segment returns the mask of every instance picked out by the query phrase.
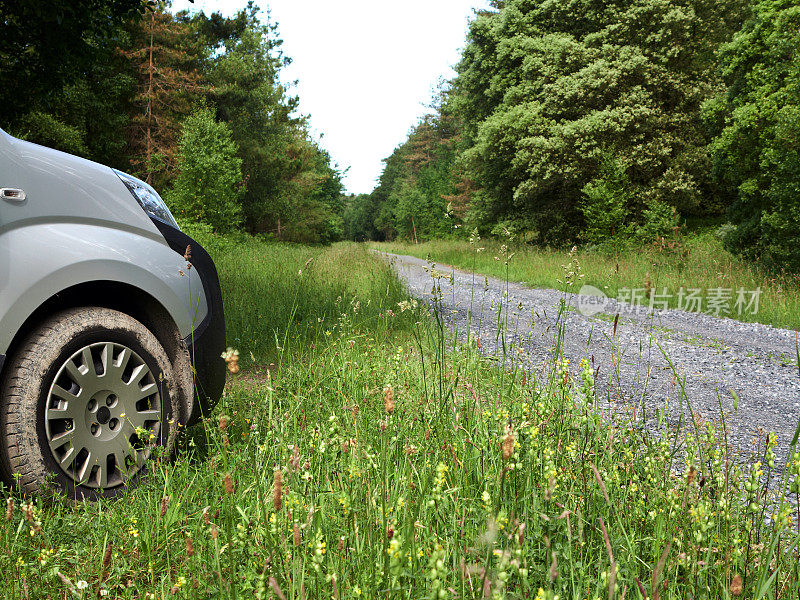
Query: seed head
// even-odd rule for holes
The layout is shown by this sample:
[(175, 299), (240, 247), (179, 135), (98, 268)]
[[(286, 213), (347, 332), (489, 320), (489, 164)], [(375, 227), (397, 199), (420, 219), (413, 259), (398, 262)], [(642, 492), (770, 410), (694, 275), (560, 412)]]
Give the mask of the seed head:
[(191, 537), (187, 535), (186, 540), (186, 547), (187, 557), (192, 557), (194, 552), (193, 544), (192, 539)]
[(210, 524), (210, 520), (209, 515), (210, 506), (206, 506), (203, 510), (202, 515), (204, 524), (207, 526)]
[(301, 545), (301, 536), (299, 524), (295, 522), (293, 526), (293, 541), (295, 546), (297, 547)]
[(103, 570), (105, 573), (110, 565), (111, 559), (112, 558), (113, 544), (112, 543), (108, 543), (103, 556), (102, 563)]
[(230, 420), (229, 416), (225, 414), (221, 414), (218, 418), (219, 427), (221, 431), (225, 431), (230, 421)]
[(734, 575), (730, 584), (730, 589), (731, 595), (736, 596), (741, 595), (742, 591), (742, 578), (738, 573)]
[(292, 448), (292, 456), (289, 461), (290, 467), (290, 472), (292, 473), (296, 472), (299, 467), (300, 459), (299, 452), (296, 445)]
[(167, 510), (170, 499), (170, 498), (169, 494), (168, 496), (164, 496), (162, 499), (161, 504), (160, 516), (163, 517), (166, 515)]
[(385, 421), (381, 421), (379, 425), (381, 431), (384, 432), (386, 431), (387, 425)]
[(216, 524), (212, 524), (210, 530), (210, 532), (212, 539), (217, 539), (219, 534)]
[(11, 521), (13, 516), (15, 505), (13, 498), (8, 497), (7, 502), (6, 519), (7, 521)]
[(23, 513), (25, 519), (29, 522), (33, 522), (34, 518), (33, 505), (29, 502), (23, 502), (21, 506)]
[(508, 431), (502, 442), (502, 456), (503, 460), (508, 460), (513, 453), (515, 439), (512, 432)]
[(239, 351), (233, 349), (229, 347), (221, 356), (227, 364), (229, 371), (234, 374), (238, 373), (240, 369), (238, 364), (239, 356)]
[(232, 481), (231, 476), (230, 474), (225, 474), (223, 482), (224, 483), (224, 487), (226, 494), (232, 494), (233, 490), (233, 485)]
[(395, 406), (394, 398), (393, 394), (393, 390), (391, 386), (387, 386), (383, 388), (384, 400), (384, 407), (387, 414), (392, 414), (394, 410)]
[(696, 478), (697, 472), (696, 468), (693, 465), (689, 467), (689, 468), (686, 479), (687, 480), (687, 484), (690, 485), (694, 482)]
[(274, 472), (273, 499), (273, 505), (276, 512), (278, 512), (281, 510), (282, 502), (282, 493), (283, 489), (282, 480), (282, 475), (279, 469)]

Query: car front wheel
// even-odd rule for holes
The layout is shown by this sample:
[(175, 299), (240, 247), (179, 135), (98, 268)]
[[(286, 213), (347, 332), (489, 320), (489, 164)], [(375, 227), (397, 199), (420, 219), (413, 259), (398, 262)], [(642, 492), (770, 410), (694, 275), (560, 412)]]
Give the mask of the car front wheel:
[(165, 452), (169, 457), (174, 447), (179, 411), (171, 364), (164, 349), (152, 333), (140, 322), (124, 313), (104, 308), (89, 307), (67, 310), (49, 318), (23, 341), (11, 358), (0, 393), (0, 470), (22, 493), (61, 492), (70, 497), (91, 499), (116, 496), (128, 485), (137, 483), (145, 472), (145, 467), (157, 452)]

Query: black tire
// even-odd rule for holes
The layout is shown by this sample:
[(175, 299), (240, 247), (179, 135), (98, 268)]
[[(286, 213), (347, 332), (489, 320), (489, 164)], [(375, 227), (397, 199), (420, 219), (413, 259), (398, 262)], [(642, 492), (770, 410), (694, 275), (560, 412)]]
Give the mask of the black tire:
[(158, 453), (170, 460), (174, 450), (180, 413), (179, 394), (167, 354), (153, 334), (137, 320), (122, 312), (96, 307), (85, 307), (63, 311), (48, 318), (19, 345), (8, 361), (4, 381), (0, 383), (0, 475), (22, 494), (59, 493), (77, 499), (113, 498), (123, 492), (126, 486), (136, 485), (146, 472), (148, 462)]

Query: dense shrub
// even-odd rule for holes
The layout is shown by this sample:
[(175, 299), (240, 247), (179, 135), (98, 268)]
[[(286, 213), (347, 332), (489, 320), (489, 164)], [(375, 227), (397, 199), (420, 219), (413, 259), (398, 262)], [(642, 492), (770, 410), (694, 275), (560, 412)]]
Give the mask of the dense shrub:
[(730, 218), (736, 227), (725, 236), (730, 248), (751, 258), (761, 257), (767, 264), (789, 268), (796, 272), (800, 267), (800, 125), (800, 61), (797, 56), (800, 45), (800, 6), (793, 0), (758, 1), (753, 7), (753, 16), (729, 44), (722, 49), (723, 74), (730, 91), (705, 107), (709, 120), (721, 128), (721, 133), (711, 146), (715, 162), (715, 172), (720, 183), (733, 191), (735, 198), (730, 210)]
[(221, 232), (231, 231), (240, 225), (242, 217), (241, 199), (242, 189), (241, 159), (237, 158), (237, 149), (228, 126), (215, 120), (213, 111), (203, 107), (186, 119), (181, 137), (178, 164), (180, 171), (172, 191), (165, 196), (176, 216), (206, 223)]

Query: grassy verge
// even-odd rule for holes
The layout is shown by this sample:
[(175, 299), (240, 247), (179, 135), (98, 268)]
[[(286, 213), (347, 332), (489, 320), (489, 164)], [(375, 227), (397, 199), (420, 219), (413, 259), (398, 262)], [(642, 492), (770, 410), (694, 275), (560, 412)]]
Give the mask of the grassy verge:
[[(190, 430), (176, 462), (154, 462), (149, 482), (115, 503), (79, 504), (8, 499), (6, 518), (0, 521), (0, 583), (7, 597), (218, 598), (661, 598), (798, 597), (800, 586), (795, 507), (764, 491), (774, 463), (774, 442), (767, 440), (756, 450), (760, 463), (739, 467), (724, 448), (724, 428), (712, 423), (697, 424), (692, 435), (676, 436), (666, 429), (653, 440), (631, 416), (601, 409), (590, 365), (556, 360), (548, 373), (523, 373), (502, 361), (485, 362), (472, 343), (448, 351), (441, 311), (434, 320), (381, 283), (385, 266), (362, 248), (348, 246), (314, 250), (270, 246), (249, 240), (250, 248), (230, 259), (237, 270), (223, 273), (234, 335), (239, 312), (258, 310), (260, 282), (242, 267), (256, 268), (271, 281), (294, 277), (309, 251), (360, 283), (339, 301), (322, 279), (305, 279), (297, 296), (328, 311), (326, 331), (308, 327), (305, 347), (296, 343), (278, 352), (283, 364), (261, 380), (241, 373), (230, 382), (217, 414)], [(793, 455), (782, 488), (796, 501), (800, 456)], [(276, 321), (259, 325), (262, 332), (293, 332), (294, 328)], [(687, 469), (673, 473), (677, 453), (687, 457)], [(289, 267), (256, 257), (294, 257)], [(298, 299), (281, 313), (293, 324)], [(213, 249), (225, 270), (224, 247)], [(341, 256), (353, 258), (343, 272)], [(271, 268), (286, 270), (276, 279)]]
[(212, 254), (219, 273), (224, 298), (228, 344), (242, 350), (240, 360), (243, 366), (277, 363), (284, 357), (301, 354), (313, 344), (323, 343), (333, 332), (342, 313), (347, 312), (354, 321), (354, 326), (365, 331), (378, 329), (387, 321), (381, 317), (387, 308), (394, 308), (406, 295), (401, 285), (384, 263), (371, 256), (363, 247), (353, 243), (340, 243), (329, 247), (266, 243), (248, 236), (219, 237), (197, 226), (183, 227)]
[[(689, 236), (676, 248), (646, 247), (625, 250), (617, 254), (579, 250), (577, 254), (585, 277), (582, 283), (596, 287), (612, 298), (631, 298), (634, 292), (645, 306), (650, 301), (644, 290), (653, 289), (652, 297), (657, 302), (663, 297), (671, 308), (679, 308), (680, 290), (684, 289), (683, 306), (687, 306), (690, 289), (701, 290), (695, 295), (703, 298), (702, 311), (747, 322), (757, 322), (800, 331), (800, 278), (796, 275), (778, 275), (767, 272), (728, 253), (712, 235)], [(511, 247), (508, 253), (513, 254), (507, 265), (499, 242), (432, 241), (417, 245), (405, 243), (371, 243), (371, 247), (384, 251), (411, 255), (464, 269), (523, 283), (532, 287), (561, 288), (562, 266), (571, 259), (566, 251)], [(751, 292), (760, 289), (757, 311), (750, 303), (753, 299)], [(721, 298), (718, 311), (707, 303), (714, 296)], [(737, 306), (738, 290), (744, 290), (742, 310)], [(486, 248), (481, 253), (476, 250), (480, 247)]]

